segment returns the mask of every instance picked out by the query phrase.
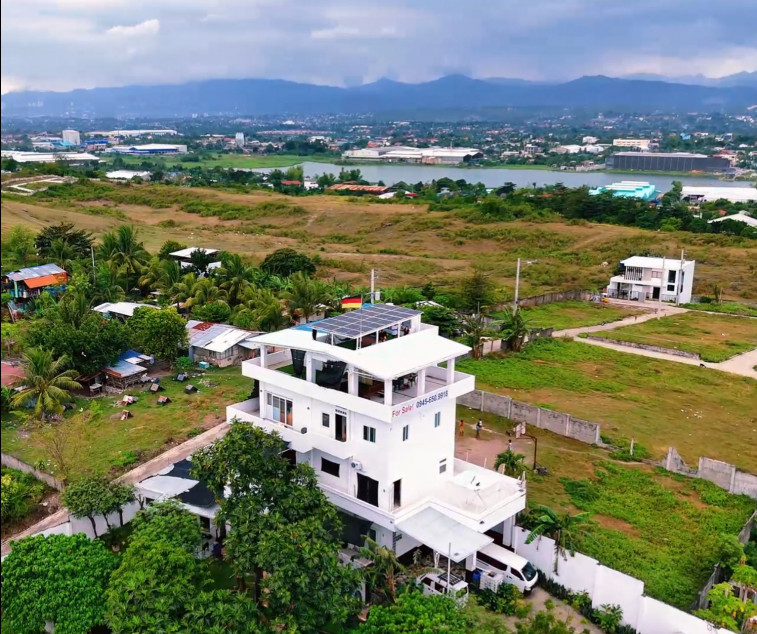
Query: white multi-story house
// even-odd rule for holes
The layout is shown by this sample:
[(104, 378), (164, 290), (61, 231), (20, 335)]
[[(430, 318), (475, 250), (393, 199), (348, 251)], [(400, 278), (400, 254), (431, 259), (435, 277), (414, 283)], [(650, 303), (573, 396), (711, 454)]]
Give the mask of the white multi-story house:
[(250, 341), (259, 348), (260, 355), (242, 363), (242, 374), (257, 381), (251, 399), (226, 407), (229, 421), (247, 421), (268, 431), (278, 432), (289, 445), (285, 455), (292, 461), (309, 464), (316, 471), (321, 488), (342, 513), (348, 543), (360, 545), (365, 534), (402, 555), (422, 544), (457, 563), (464, 560), (469, 571), (475, 566), (475, 553), (493, 540), (487, 530), (509, 535), (516, 514), (525, 507), (525, 483), (455, 458), (456, 398), (474, 389), (474, 376), (455, 371), (455, 359), (469, 351), (467, 347), (438, 335), (438, 328), (421, 322), (421, 312), (390, 305), (370, 305), (347, 314), (256, 337)]
[(623, 299), (629, 299), (642, 301), (651, 300), (685, 303), (691, 302), (695, 264), (694, 260), (669, 259), (657, 257), (634, 256), (621, 261), (622, 271), (619, 275), (613, 276), (607, 289), (608, 296)]

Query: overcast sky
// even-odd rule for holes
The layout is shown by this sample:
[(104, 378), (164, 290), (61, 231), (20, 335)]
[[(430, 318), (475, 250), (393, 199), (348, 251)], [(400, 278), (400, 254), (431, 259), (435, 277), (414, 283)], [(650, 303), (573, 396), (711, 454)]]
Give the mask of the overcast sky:
[(210, 78), (264, 77), (336, 85), (358, 84), (385, 77), (413, 83), (459, 72), (476, 77), (518, 77), (543, 80), (571, 79), (586, 74), (620, 75), (655, 72), (671, 76), (700, 73), (712, 77), (757, 70), (757, 0), (404, 0), (16, 0), (1, 0), (2, 91), (28, 89), (64, 90), (113, 85), (171, 83)]

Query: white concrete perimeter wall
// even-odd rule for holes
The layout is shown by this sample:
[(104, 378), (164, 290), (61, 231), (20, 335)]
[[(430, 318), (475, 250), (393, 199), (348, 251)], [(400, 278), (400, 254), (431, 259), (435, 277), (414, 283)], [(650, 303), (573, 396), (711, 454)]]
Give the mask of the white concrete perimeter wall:
[(640, 634), (727, 634), (728, 630), (716, 629), (703, 620), (645, 595), (643, 582), (628, 575), (601, 565), (596, 560), (578, 553), (572, 558), (569, 554), (566, 561), (560, 556), (557, 574), (553, 573), (554, 563), (554, 541), (546, 537), (537, 538), (530, 544), (525, 543), (529, 532), (517, 526), (513, 532), (513, 547), (516, 553), (526, 558), (551, 579), (574, 592), (586, 591), (592, 598), (592, 604), (595, 608), (605, 604), (619, 605), (623, 611), (623, 622), (632, 627)]
[[(71, 529), (69, 534), (80, 533), (84, 533), (92, 540), (95, 536), (92, 530), (92, 524), (88, 518), (76, 518), (71, 516), (69, 521)], [(123, 507), (123, 520), (125, 524), (132, 520), (139, 510), (139, 506), (137, 502), (132, 502)], [(97, 530), (97, 537), (101, 536), (109, 532), (108, 527), (102, 515), (94, 517)], [(114, 513), (108, 516), (108, 521), (113, 528), (120, 526), (120, 522), (118, 513)]]

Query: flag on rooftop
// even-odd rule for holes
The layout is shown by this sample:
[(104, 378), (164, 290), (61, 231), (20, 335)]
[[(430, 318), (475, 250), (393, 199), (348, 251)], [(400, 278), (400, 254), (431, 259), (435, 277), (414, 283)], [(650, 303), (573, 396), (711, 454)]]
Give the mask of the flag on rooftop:
[(342, 298), (341, 303), (342, 309), (357, 309), (362, 307), (362, 296), (350, 296)]

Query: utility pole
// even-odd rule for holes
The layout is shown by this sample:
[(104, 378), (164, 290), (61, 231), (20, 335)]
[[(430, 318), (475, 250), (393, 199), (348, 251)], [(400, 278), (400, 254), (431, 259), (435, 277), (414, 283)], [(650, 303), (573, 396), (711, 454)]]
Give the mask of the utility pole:
[(92, 262), (92, 266), (93, 284), (95, 283), (96, 275), (95, 266), (95, 262), (94, 251), (92, 246), (90, 246), (91, 256)]
[(449, 542), (448, 550), (447, 573), (447, 594), (449, 594), (451, 590), (450, 586), (451, 584), (451, 555), (452, 547), (451, 542)]
[(518, 258), (517, 263), (516, 274), (516, 278), (515, 293), (513, 305), (513, 314), (517, 313), (518, 308), (519, 286), (520, 270), (521, 264), (521, 260), (522, 259)]
[(371, 303), (374, 303), (375, 295), (375, 269), (371, 269), (370, 292), (370, 299)]
[(676, 305), (678, 306), (680, 303), (680, 294), (682, 283), (683, 276), (684, 256), (684, 249), (682, 249), (681, 252), (680, 266), (676, 280)]

